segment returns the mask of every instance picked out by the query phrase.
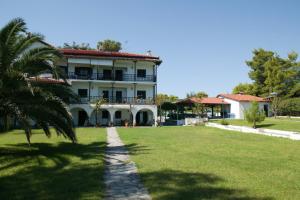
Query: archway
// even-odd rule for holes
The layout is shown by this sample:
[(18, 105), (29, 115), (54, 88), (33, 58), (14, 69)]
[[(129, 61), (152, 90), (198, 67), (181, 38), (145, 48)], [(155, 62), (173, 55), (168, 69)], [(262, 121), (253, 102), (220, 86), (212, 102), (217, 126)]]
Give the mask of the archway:
[(101, 109), (97, 111), (96, 110), (96, 109), (92, 112), (90, 120), (91, 124), (99, 126), (108, 126), (111, 120), (111, 117), (109, 111), (106, 109)]
[(151, 126), (155, 124), (155, 122), (154, 115), (152, 111), (148, 109), (142, 109), (138, 111), (136, 115), (136, 125), (139, 126)]
[(133, 116), (130, 110), (128, 109), (118, 109), (120, 110), (116, 110), (114, 114), (114, 118), (113, 119), (114, 125), (119, 126), (131, 125), (133, 121)]
[(76, 126), (84, 126), (88, 125), (88, 115), (87, 113), (84, 109), (80, 108), (72, 108), (70, 112), (71, 112), (73, 120), (73, 125)]

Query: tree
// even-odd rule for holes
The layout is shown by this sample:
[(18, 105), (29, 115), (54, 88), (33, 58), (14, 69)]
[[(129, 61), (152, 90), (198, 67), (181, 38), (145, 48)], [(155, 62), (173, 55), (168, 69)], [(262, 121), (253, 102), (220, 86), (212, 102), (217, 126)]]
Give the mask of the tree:
[(253, 102), (252, 101), (251, 106), (248, 110), (245, 110), (244, 113), (245, 117), (248, 122), (253, 124), (253, 128), (256, 128), (256, 124), (260, 122), (264, 121), (265, 117), (264, 111), (259, 109), (259, 105), (258, 102)]
[(251, 95), (255, 95), (255, 92), (253, 88), (253, 84), (245, 83), (241, 83), (239, 84), (233, 89), (232, 93), (235, 94), (243, 93)]
[[(72, 90), (68, 87), (67, 83), (51, 85), (40, 82), (36, 79), (31, 78), (36, 77), (46, 72), (52, 74), (53, 78), (59, 79), (63, 74), (53, 63), (62, 57), (58, 50), (50, 46), (36, 47), (32, 45), (43, 40), (42, 36), (38, 34), (28, 34), (25, 21), (19, 17), (11, 21), (0, 30), (0, 119), (15, 118), (25, 131), (28, 143), (30, 144), (31, 130), (31, 120), (35, 121), (44, 131), (47, 136), (51, 137), (50, 125), (54, 128), (57, 134), (61, 134), (69, 139), (73, 142), (77, 142), (75, 132), (72, 126), (72, 119), (71, 115), (68, 111), (64, 95), (73, 94)], [(3, 128), (7, 131), (7, 126)]]
[(274, 118), (276, 118), (280, 110), (281, 106), (281, 102), (282, 102), (281, 98), (276, 95), (276, 97), (275, 95), (272, 99), (271, 106), (271, 110), (274, 116)]
[(200, 103), (195, 103), (193, 107), (192, 108), (193, 113), (194, 113), (199, 117), (203, 117), (206, 112), (206, 109), (204, 104)]
[[(270, 93), (276, 92), (279, 97), (285, 97), (289, 95), (297, 94), (298, 89), (296, 88), (298, 83), (299, 83), (300, 77), (299, 62), (297, 62), (298, 54), (294, 52), (289, 53), (287, 58), (282, 58), (275, 53), (271, 51), (267, 51), (263, 49), (253, 50), (253, 54), (252, 60), (245, 62), (251, 68), (249, 73), (249, 77), (253, 80), (252, 89), (251, 87), (252, 94), (259, 96), (269, 96)], [(288, 93), (292, 90), (292, 94)]]
[[(72, 44), (66, 43), (65, 42), (62, 48), (66, 49), (70, 49), (85, 50), (92, 50), (94, 49), (90, 47), (89, 43), (85, 43), (77, 44), (77, 43), (73, 41), (73, 43)], [(61, 48), (60, 46), (59, 48)]]
[(122, 44), (119, 42), (113, 40), (107, 39), (103, 41), (99, 41), (97, 44), (97, 49), (102, 51), (106, 51), (119, 52), (122, 48)]
[(271, 51), (267, 51), (263, 49), (256, 49), (253, 51), (253, 55), (252, 60), (248, 61), (246, 61), (246, 63), (250, 68), (249, 77), (254, 81), (253, 84), (253, 90), (256, 96), (257, 95), (261, 95), (266, 93), (270, 91), (266, 91), (265, 84), (266, 77), (265, 74), (265, 63), (274, 57), (275, 53)]
[(95, 112), (96, 110), (95, 117), (95, 121), (97, 127), (98, 125), (98, 113), (100, 110), (102, 105), (107, 103), (107, 101), (105, 99), (101, 98), (97, 100), (95, 106)]
[(189, 98), (194, 97), (201, 98), (208, 97), (207, 93), (203, 92), (204, 91), (200, 91), (196, 93), (195, 92), (191, 92), (186, 95), (188, 99)]
[(157, 94), (155, 101), (155, 102), (159, 109), (160, 123), (161, 124), (162, 111), (162, 107), (163, 103), (167, 101), (168, 97), (168, 95), (164, 94)]

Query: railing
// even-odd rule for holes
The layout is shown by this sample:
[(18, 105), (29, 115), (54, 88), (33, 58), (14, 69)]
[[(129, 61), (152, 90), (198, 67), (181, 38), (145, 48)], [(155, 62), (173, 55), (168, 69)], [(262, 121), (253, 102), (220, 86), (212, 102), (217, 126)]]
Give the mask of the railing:
[(104, 102), (108, 104), (125, 104), (142, 105), (153, 105), (155, 102), (153, 98), (148, 98), (144, 99), (133, 97), (115, 97), (102, 98), (104, 97), (98, 96), (89, 96), (91, 97), (79, 98), (81, 99), (77, 102), (71, 102), (74, 103), (82, 104), (89, 103), (96, 103), (98, 100), (103, 99), (104, 99)]
[(154, 75), (147, 75), (143, 77), (140, 77), (134, 74), (119, 74), (121, 75), (116, 74), (114, 77), (113, 74), (94, 73), (90, 74), (82, 74), (71, 72), (68, 73), (68, 77), (69, 79), (88, 80), (96, 80), (121, 81), (129, 81), (148, 82), (156, 82), (156, 76)]

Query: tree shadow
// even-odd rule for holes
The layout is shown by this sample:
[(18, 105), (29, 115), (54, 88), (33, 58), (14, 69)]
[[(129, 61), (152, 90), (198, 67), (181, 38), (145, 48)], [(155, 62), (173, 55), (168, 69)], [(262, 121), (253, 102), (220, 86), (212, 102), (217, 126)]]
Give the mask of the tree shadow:
[(9, 145), (0, 149), (0, 199), (76, 199), (83, 199), (81, 198), (91, 199), (103, 196), (104, 188), (102, 179), (104, 168), (103, 162), (104, 150), (106, 146), (106, 142), (95, 142), (88, 144), (75, 144), (64, 142), (56, 144), (44, 143), (34, 143), (29, 149), (28, 144)]
[(258, 128), (264, 128), (274, 126), (274, 124), (270, 123), (268, 124), (259, 124), (255, 126)]
[(222, 178), (213, 174), (197, 173), (190, 173), (178, 171), (170, 170), (164, 170), (162, 171), (158, 171), (143, 173), (139, 173), (142, 179), (146, 186), (148, 186), (148, 191), (153, 195), (154, 199), (167, 200), (171, 199), (174, 200), (190, 199), (188, 200), (211, 199), (236, 200), (270, 200), (274, 198), (270, 197), (261, 197), (251, 196), (247, 190), (236, 189), (223, 187), (219, 184), (226, 181)]

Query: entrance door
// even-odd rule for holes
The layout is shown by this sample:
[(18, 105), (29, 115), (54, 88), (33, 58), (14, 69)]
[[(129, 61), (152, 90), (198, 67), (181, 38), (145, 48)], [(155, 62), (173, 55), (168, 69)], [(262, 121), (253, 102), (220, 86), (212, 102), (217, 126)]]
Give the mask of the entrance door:
[(116, 101), (117, 103), (121, 103), (122, 101), (122, 91), (116, 91)]
[(265, 116), (268, 117), (268, 105), (266, 104), (265, 103), (264, 108)]
[(145, 111), (141, 114), (143, 114), (143, 124), (146, 125), (148, 121), (148, 115), (147, 111)]
[(81, 110), (82, 111), (78, 111), (78, 126), (84, 126), (84, 124), (86, 120), (87, 116), (86, 112)]
[(124, 80), (123, 79), (123, 70), (115, 70), (115, 80), (120, 81)]
[(103, 79), (106, 80), (111, 80), (111, 70), (103, 70)]

